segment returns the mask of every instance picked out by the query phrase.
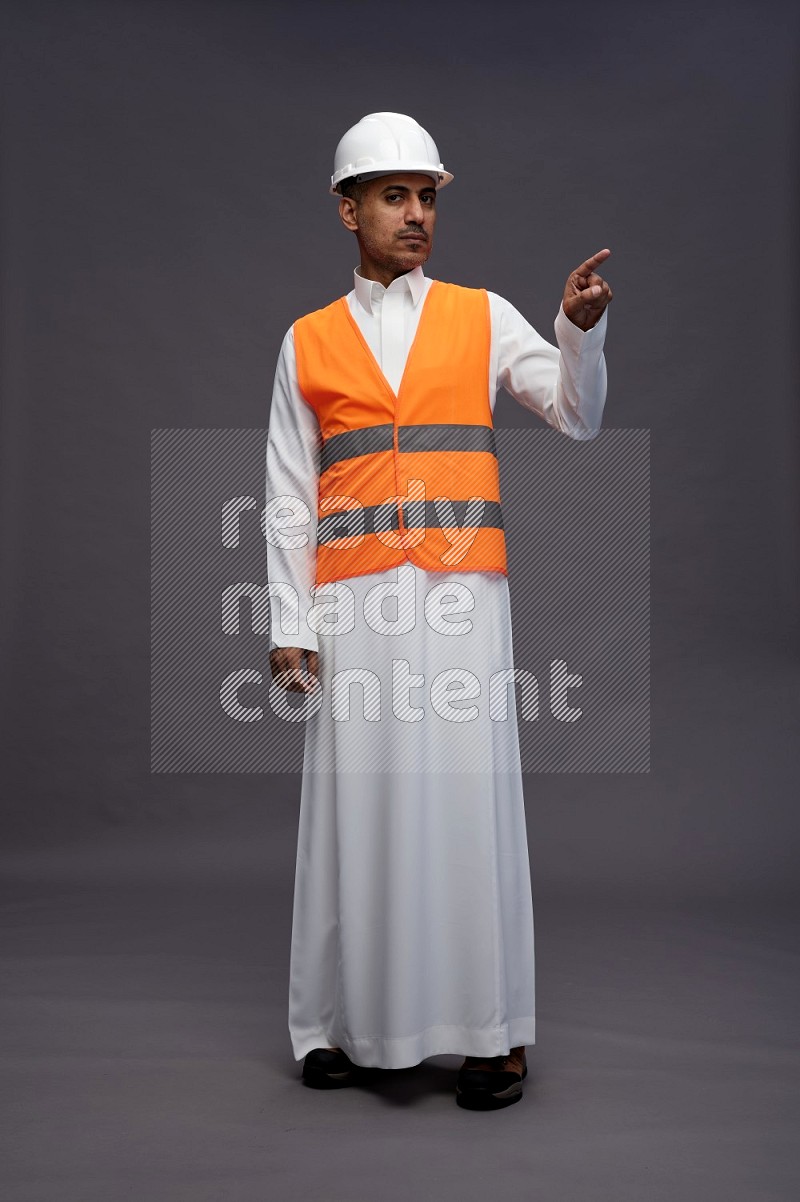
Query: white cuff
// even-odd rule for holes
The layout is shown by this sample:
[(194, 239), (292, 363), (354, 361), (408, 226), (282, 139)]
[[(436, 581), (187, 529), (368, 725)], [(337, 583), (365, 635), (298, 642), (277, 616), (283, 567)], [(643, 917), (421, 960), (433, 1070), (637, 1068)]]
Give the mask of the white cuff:
[(554, 322), (554, 329), (557, 341), (560, 348), (566, 347), (576, 355), (580, 354), (585, 350), (598, 344), (602, 345), (606, 336), (608, 308), (604, 310), (598, 322), (589, 330), (583, 330), (570, 320), (565, 313), (562, 302)]

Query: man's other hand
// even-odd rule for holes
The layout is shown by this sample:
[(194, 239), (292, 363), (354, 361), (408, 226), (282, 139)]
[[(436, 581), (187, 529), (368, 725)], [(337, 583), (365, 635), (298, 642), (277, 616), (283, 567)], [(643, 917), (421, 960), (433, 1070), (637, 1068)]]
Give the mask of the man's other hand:
[(611, 255), (610, 249), (606, 248), (599, 251), (583, 263), (569, 275), (563, 297), (563, 307), (566, 315), (575, 325), (584, 330), (589, 330), (595, 325), (614, 296), (607, 282), (594, 270)]
[[(318, 679), (318, 652), (294, 647), (279, 647), (270, 651), (270, 666), (273, 678), (277, 680), (289, 691), (311, 693), (316, 686), (316, 681), (308, 678), (310, 676)], [(302, 661), (304, 657), (308, 660), (305, 675), (303, 671)]]

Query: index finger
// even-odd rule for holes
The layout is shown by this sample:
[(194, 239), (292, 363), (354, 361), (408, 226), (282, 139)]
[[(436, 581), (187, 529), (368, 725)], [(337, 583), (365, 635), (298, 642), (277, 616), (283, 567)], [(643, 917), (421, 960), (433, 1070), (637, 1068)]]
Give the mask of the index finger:
[(576, 270), (579, 275), (587, 275), (591, 273), (595, 267), (606, 260), (610, 256), (611, 252), (609, 248), (604, 248), (596, 253), (579, 266)]

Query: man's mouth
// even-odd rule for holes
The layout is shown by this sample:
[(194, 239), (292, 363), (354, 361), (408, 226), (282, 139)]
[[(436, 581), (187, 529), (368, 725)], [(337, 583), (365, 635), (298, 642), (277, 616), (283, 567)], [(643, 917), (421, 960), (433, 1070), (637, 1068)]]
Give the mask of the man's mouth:
[(417, 233), (406, 233), (398, 236), (401, 240), (418, 241), (427, 241), (427, 235), (421, 231)]

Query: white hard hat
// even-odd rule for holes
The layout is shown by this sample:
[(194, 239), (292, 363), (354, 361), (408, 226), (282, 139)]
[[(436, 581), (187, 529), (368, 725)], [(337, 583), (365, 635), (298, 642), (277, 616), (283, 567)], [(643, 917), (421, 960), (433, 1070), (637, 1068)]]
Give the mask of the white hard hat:
[(430, 135), (411, 117), (399, 113), (383, 112), (367, 115), (347, 131), (338, 144), (334, 158), (334, 172), (331, 178), (330, 192), (338, 196), (340, 182), (351, 177), (363, 180), (382, 175), (403, 172), (417, 172), (431, 175), (439, 188), (452, 181), (453, 175), (445, 170), (439, 159), (439, 153)]

